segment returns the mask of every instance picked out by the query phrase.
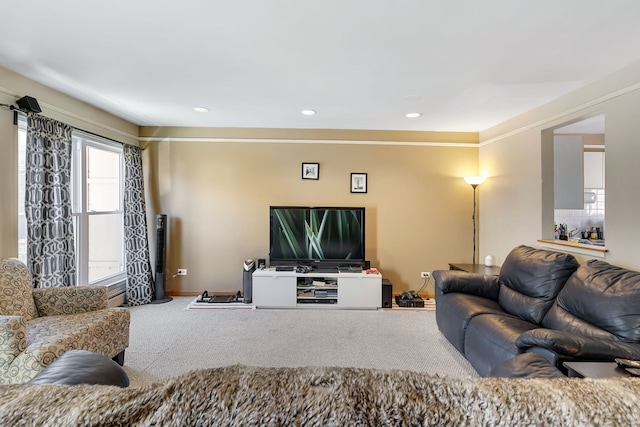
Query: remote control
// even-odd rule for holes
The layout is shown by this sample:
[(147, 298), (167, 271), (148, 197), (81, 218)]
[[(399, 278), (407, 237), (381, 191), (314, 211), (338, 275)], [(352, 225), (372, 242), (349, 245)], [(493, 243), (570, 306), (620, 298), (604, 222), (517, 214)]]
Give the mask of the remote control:
[(615, 362), (622, 368), (631, 368), (640, 369), (640, 361), (621, 358), (614, 358)]

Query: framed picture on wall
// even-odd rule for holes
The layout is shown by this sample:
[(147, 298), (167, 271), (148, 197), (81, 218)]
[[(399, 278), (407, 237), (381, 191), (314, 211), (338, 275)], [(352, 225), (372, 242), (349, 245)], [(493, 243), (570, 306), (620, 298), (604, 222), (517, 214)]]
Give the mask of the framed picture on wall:
[(351, 173), (351, 193), (367, 193), (367, 173)]
[(309, 179), (318, 180), (319, 178), (319, 163), (302, 163), (302, 179)]

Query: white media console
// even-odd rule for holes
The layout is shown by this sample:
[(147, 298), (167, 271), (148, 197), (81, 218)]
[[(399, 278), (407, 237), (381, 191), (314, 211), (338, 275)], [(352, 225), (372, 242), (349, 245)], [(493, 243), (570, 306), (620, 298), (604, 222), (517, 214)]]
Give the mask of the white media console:
[(301, 273), (290, 271), (277, 271), (273, 268), (255, 270), (252, 275), (252, 302), (258, 308), (322, 308), (345, 309), (376, 309), (381, 307), (382, 299), (382, 274), (369, 274), (361, 272), (319, 273), (321, 272)]

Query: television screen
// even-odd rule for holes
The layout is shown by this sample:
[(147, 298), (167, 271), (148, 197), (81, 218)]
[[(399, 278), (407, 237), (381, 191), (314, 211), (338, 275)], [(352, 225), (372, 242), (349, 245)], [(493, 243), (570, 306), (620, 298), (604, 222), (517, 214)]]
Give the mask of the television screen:
[(270, 260), (273, 265), (288, 265), (303, 264), (307, 262), (335, 264), (339, 265), (358, 264), (364, 261), (364, 229), (365, 208), (331, 207), (271, 207), (270, 209)]

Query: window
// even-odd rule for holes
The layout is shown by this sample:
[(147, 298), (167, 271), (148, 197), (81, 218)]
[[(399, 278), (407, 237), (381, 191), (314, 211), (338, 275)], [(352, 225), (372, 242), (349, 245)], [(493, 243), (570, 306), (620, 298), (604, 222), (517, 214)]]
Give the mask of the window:
[[(74, 130), (72, 136), (73, 143), (72, 162), (72, 213), (74, 221), (74, 236), (76, 248), (77, 284), (106, 285), (125, 279), (125, 268), (123, 222), (124, 159), (121, 145), (92, 134)], [(19, 121), (19, 217), (18, 231), (19, 235), (19, 258), (26, 262), (26, 224), (24, 212), (25, 159), (26, 147), (26, 119), (22, 117)]]
[(97, 136), (74, 130), (73, 134), (72, 175), (72, 186), (74, 225), (78, 274), (78, 283), (94, 284), (124, 274), (123, 198), (124, 170), (122, 146), (108, 142)]

